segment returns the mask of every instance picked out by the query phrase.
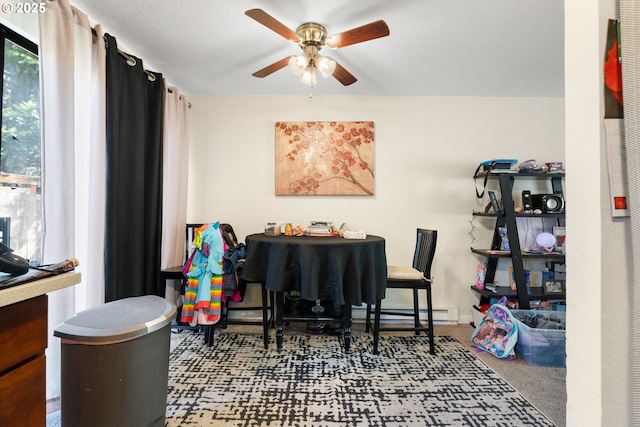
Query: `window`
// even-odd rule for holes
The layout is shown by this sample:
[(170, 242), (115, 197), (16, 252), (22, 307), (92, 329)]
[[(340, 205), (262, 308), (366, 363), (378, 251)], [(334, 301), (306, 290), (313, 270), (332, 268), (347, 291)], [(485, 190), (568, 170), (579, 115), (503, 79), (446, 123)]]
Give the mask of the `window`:
[(40, 189), (41, 159), (39, 72), (37, 45), (6, 27), (0, 25), (0, 30), (2, 55), (0, 55), (3, 73), (2, 84), (2, 105), (0, 117), (0, 241), (11, 248), (19, 255), (29, 259), (34, 264), (39, 264), (41, 256), (41, 227), (42, 214)]

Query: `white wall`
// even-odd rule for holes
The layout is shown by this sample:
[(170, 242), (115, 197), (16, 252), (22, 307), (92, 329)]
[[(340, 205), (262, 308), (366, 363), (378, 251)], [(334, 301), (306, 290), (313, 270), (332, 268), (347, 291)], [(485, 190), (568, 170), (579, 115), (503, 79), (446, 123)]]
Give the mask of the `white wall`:
[(570, 210), (567, 219), (567, 233), (572, 236), (567, 257), (571, 272), (568, 276), (567, 351), (567, 426), (628, 426), (633, 424), (632, 404), (631, 343), (632, 310), (630, 306), (632, 291), (632, 263), (628, 220), (611, 220), (603, 127), (602, 63), (605, 49), (607, 20), (618, 18), (618, 2), (614, 0), (565, 0), (565, 62), (567, 173), (571, 178), (568, 182), (571, 205), (580, 208), (577, 212)]
[[(194, 222), (219, 220), (232, 223), (241, 240), (248, 234), (262, 231), (264, 222), (275, 220), (307, 225), (310, 220), (326, 219), (355, 226), (386, 238), (388, 262), (410, 265), (417, 226), (439, 230), (438, 246), (434, 266), (434, 307), (459, 309), (461, 323), (471, 321), (471, 306), (478, 303), (478, 297), (468, 288), (474, 281), (478, 258), (470, 252), (471, 211), (485, 206), (476, 202), (473, 175), (479, 161), (495, 158), (537, 159), (541, 161), (564, 161), (564, 99), (374, 97), (189, 97), (192, 105), (189, 115), (191, 131), (188, 221)], [(376, 180), (375, 195), (367, 197), (274, 196), (274, 129), (276, 121), (301, 121), (305, 120), (373, 120), (375, 124)], [(408, 306), (408, 299), (391, 293), (387, 300)], [(484, 245), (490, 243), (490, 234)]]

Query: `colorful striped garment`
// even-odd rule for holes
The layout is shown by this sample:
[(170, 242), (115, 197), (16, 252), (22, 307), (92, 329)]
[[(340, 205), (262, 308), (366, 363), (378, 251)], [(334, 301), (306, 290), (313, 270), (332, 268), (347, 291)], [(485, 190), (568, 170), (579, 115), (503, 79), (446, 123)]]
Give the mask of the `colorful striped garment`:
[(209, 325), (220, 321), (223, 277), (223, 265), (224, 243), (219, 226), (219, 221), (214, 224), (206, 224), (195, 230), (193, 243), (195, 248), (187, 274), (187, 286), (185, 292), (185, 298), (182, 310), (181, 321), (193, 325), (202, 324)]
[[(182, 312), (181, 321), (191, 323), (194, 319), (195, 311), (200, 309), (205, 312), (207, 324), (213, 324), (219, 321), (221, 313), (221, 304), (223, 275), (211, 275), (210, 286), (200, 286), (198, 277), (192, 277), (188, 278), (185, 294), (185, 298)], [(202, 295), (202, 288), (208, 288), (209, 299), (197, 299), (198, 294)]]

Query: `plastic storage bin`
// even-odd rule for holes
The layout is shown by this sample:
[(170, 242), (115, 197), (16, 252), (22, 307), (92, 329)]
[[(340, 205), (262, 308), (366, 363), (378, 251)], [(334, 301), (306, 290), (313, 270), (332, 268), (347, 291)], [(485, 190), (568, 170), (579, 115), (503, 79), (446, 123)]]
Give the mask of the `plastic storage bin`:
[(156, 296), (143, 296), (118, 300), (81, 312), (58, 326), (54, 331), (54, 335), (61, 338), (61, 420), (64, 427), (121, 427), (164, 426), (167, 396), (171, 322), (176, 312), (176, 307), (164, 299)]
[(535, 366), (566, 367), (566, 330), (534, 328), (528, 326), (519, 319), (521, 315), (533, 317), (539, 315), (554, 320), (562, 321), (564, 325), (566, 321), (566, 311), (524, 310), (511, 310), (515, 318), (518, 330), (518, 340), (516, 348), (517, 353), (530, 364)]

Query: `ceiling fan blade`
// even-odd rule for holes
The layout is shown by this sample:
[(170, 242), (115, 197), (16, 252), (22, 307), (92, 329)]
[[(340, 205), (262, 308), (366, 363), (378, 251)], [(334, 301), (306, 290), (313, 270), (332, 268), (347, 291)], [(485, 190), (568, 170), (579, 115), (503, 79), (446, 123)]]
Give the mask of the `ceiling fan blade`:
[(338, 63), (336, 61), (336, 67), (332, 75), (341, 83), (345, 86), (351, 85), (358, 80), (348, 71)]
[(296, 43), (300, 42), (300, 37), (292, 30), (283, 24), (261, 9), (250, 9), (245, 12), (246, 15), (260, 23), (290, 41)]
[(378, 38), (388, 36), (390, 32), (388, 27), (384, 20), (379, 20), (332, 36), (326, 39), (326, 45), (331, 48), (339, 48)]
[(290, 57), (286, 57), (252, 74), (255, 77), (262, 78), (267, 76), (287, 66)]

